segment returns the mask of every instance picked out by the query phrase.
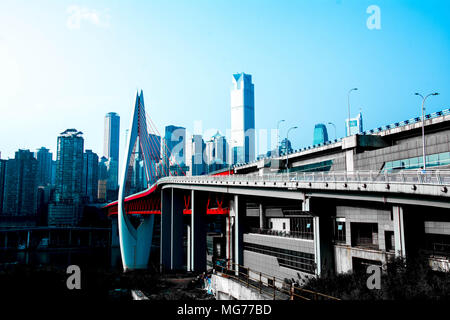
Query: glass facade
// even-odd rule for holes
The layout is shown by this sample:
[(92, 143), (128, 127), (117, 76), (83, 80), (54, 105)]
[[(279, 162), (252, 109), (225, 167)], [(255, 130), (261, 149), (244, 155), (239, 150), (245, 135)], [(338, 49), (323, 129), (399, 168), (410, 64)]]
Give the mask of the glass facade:
[(328, 136), (327, 129), (325, 125), (320, 123), (321, 124), (316, 124), (314, 130), (314, 135), (313, 144), (316, 145), (326, 143), (324, 142), (328, 141)]
[(232, 80), (231, 97), (231, 139), (230, 144), (232, 149), (239, 148), (235, 150), (242, 149), (242, 152), (233, 152), (232, 155), (235, 156), (231, 160), (233, 164), (238, 163), (246, 163), (255, 160), (255, 121), (254, 98), (254, 85), (252, 82), (252, 76), (244, 73), (233, 74)]
[[(382, 172), (391, 172), (397, 170), (405, 170), (420, 169), (423, 165), (423, 156), (418, 156), (420, 157), (415, 157), (406, 159), (391, 161), (385, 163), (382, 169)], [(426, 164), (427, 168), (441, 166), (450, 165), (450, 152), (445, 152), (443, 153), (427, 155), (426, 158)]]

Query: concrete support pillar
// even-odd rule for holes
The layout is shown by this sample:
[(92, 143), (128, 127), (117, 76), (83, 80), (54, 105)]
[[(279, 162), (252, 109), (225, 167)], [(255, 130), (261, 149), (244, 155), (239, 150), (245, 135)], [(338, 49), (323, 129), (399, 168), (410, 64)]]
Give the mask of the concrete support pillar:
[[(226, 251), (227, 267), (229, 270), (231, 266), (231, 262), (233, 259), (233, 241), (234, 243), (233, 235), (233, 231), (234, 217), (231, 216), (231, 213), (226, 219)], [(232, 208), (233, 206), (234, 201), (230, 201), (229, 207)]]
[(352, 148), (351, 150), (347, 150), (345, 154), (346, 158), (346, 170), (347, 172), (351, 171), (350, 172), (354, 171), (354, 151)]
[(406, 257), (405, 244), (404, 228), (403, 215), (403, 207), (399, 206), (393, 206), (392, 211), (393, 209), (393, 219), (394, 229), (395, 251), (395, 256), (398, 257)]
[(111, 227), (111, 247), (119, 247), (120, 243), (119, 242), (118, 223), (117, 216), (113, 216), (112, 218)]
[(183, 268), (183, 195), (184, 195), (182, 191), (178, 189), (172, 189), (171, 208), (171, 241), (171, 270), (177, 270)]
[(72, 229), (69, 229), (68, 240), (68, 244), (69, 248), (71, 246), (72, 238)]
[(206, 252), (206, 217), (207, 195), (199, 191), (191, 190), (191, 197), (192, 208), (191, 221), (191, 266), (192, 270), (196, 272), (203, 272), (207, 270), (206, 262), (207, 255)]
[(187, 270), (188, 272), (192, 271), (191, 266), (191, 229), (190, 225), (185, 226), (187, 227)]
[(315, 272), (317, 276), (320, 276), (321, 272), (321, 261), (320, 232), (320, 221), (319, 216), (314, 216), (313, 218), (314, 238), (314, 248), (315, 258), (316, 268), (316, 272)]
[[(246, 206), (244, 197), (236, 195), (234, 197), (233, 211), (234, 211), (234, 253), (234, 263), (238, 265), (243, 265), (243, 222), (245, 217), (246, 211)], [(238, 266), (235, 266), (236, 273), (238, 274)]]
[(89, 239), (88, 242), (90, 248), (92, 245), (92, 231), (89, 231), (88, 235)]
[(265, 223), (265, 214), (264, 209), (262, 203), (260, 203), (259, 206), (259, 221), (260, 229), (264, 229), (266, 228)]
[(5, 232), (4, 245), (5, 250), (7, 247), (8, 249), (8, 234), (9, 233)]
[(170, 268), (171, 264), (171, 223), (172, 201), (172, 189), (165, 188), (161, 192), (161, 223), (160, 246), (160, 263), (162, 270)]

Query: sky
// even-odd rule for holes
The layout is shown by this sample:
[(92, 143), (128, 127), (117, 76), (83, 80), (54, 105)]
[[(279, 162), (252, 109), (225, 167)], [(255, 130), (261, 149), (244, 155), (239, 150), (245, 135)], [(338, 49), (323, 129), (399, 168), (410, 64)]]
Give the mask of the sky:
[[(56, 153), (57, 136), (67, 128), (76, 128), (84, 133), (85, 148), (103, 155), (104, 115), (109, 112), (117, 112), (121, 118), (121, 157), (137, 89), (144, 91), (146, 109), (161, 133), (166, 125), (184, 126), (192, 133), (204, 133), (208, 139), (217, 129), (224, 134), (230, 127), (230, 92), (233, 73), (245, 72), (252, 75), (255, 88), (255, 112), (256, 130), (274, 130), (281, 119), (287, 120), (280, 125), (280, 137), (284, 138), (289, 127), (299, 126), (288, 134), (294, 149), (312, 145), (314, 124), (331, 122), (336, 125), (338, 137), (344, 136), (348, 90), (356, 86), (359, 90), (351, 93), (351, 116), (362, 111), (365, 130), (421, 115), (421, 101), (414, 93), (426, 94), (437, 91), (441, 95), (428, 98), (426, 106), (428, 113), (450, 108), (450, 1), (358, 0), (230, 0), (92, 1), (0, 0), (0, 152), (3, 159), (12, 158), (19, 148), (34, 151), (43, 146)], [(373, 5), (379, 7), (379, 28), (368, 28), (368, 19), (373, 23), (373, 11), (367, 9)], [(334, 139), (334, 127), (328, 126), (329, 136)]]

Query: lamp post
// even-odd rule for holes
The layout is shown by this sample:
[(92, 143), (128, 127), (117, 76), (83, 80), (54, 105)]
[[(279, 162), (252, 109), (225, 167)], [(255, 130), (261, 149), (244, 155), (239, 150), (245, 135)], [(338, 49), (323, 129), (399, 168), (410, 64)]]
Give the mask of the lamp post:
[(347, 132), (347, 136), (350, 136), (350, 94), (353, 90), (354, 91), (358, 90), (358, 88), (353, 88), (348, 91), (348, 115)]
[(328, 122), (328, 124), (333, 126), (334, 127), (335, 135), (335, 141), (337, 139), (337, 135), (336, 126), (334, 123), (330, 122)]
[(431, 93), (424, 97), (424, 96), (419, 93), (415, 93), (415, 95), (420, 96), (422, 99), (422, 135), (423, 153), (423, 169), (425, 172), (426, 168), (426, 159), (425, 142), (424, 123), (424, 118), (425, 102), (428, 97), (434, 95), (439, 95), (438, 91), (433, 93)]
[(288, 139), (289, 132), (294, 129), (296, 129), (299, 127), (295, 126), (290, 128), (289, 128), (287, 132), (286, 143), (286, 169), (288, 174), (289, 174), (288, 159), (287, 144), (289, 140)]
[(280, 123), (286, 121), (284, 120), (279, 120), (277, 124), (277, 147), (276, 145), (277, 151), (277, 156), (279, 156), (279, 142), (280, 144), (279, 137), (279, 125)]

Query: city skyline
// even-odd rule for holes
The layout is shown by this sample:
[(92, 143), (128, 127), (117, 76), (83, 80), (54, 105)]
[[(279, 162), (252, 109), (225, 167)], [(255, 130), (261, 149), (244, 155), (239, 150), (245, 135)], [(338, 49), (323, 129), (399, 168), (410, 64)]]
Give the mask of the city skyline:
[[(117, 3), (100, 2), (86, 7), (98, 13), (100, 23), (84, 20), (74, 21), (68, 11), (69, 2), (50, 2), (45, 5), (44, 19), (37, 19), (32, 13), (36, 4), (29, 4), (24, 11), (19, 4), (6, 1), (0, 15), (9, 33), (0, 32), (1, 66), (4, 71), (0, 81), (5, 93), (0, 96), (2, 116), (0, 144), (3, 159), (12, 158), (17, 149), (36, 150), (43, 146), (56, 155), (56, 135), (67, 128), (77, 128), (85, 133), (86, 147), (101, 155), (103, 138), (101, 120), (107, 112), (118, 112), (126, 127), (130, 120), (129, 109), (137, 86), (147, 91), (148, 111), (163, 132), (163, 126), (171, 124), (185, 127), (195, 134), (195, 122), (200, 120), (210, 128), (224, 132), (230, 127), (229, 75), (238, 72), (247, 72), (255, 77), (256, 129), (275, 129), (277, 118), (290, 120), (280, 126), (280, 137), (284, 137), (286, 130), (293, 125), (300, 127), (289, 136), (294, 149), (311, 144), (314, 123), (336, 123), (338, 138), (345, 135), (344, 122), (347, 116), (347, 91), (355, 85), (360, 89), (351, 96), (351, 115), (355, 114), (362, 107), (366, 129), (420, 115), (420, 100), (412, 93), (438, 91), (442, 94), (427, 101), (427, 114), (448, 107), (449, 85), (445, 78), (449, 71), (449, 4), (444, 1), (409, 5), (406, 10), (402, 3), (378, 2), (382, 21), (380, 30), (369, 30), (366, 25), (368, 1), (335, 1), (275, 4), (267, 1), (256, 8), (251, 2), (243, 4), (221, 3), (212, 8), (205, 3), (188, 4), (184, 2), (176, 3), (183, 15), (171, 11), (172, 4), (141, 4), (140, 10)], [(117, 47), (125, 47), (137, 37), (144, 37), (143, 47), (130, 58), (127, 52)], [(260, 18), (232, 16), (237, 6), (245, 13), (251, 7)], [(237, 33), (227, 27), (238, 21), (247, 33)], [(203, 23), (207, 23), (213, 32), (211, 36), (204, 32)], [(130, 23), (136, 15), (149, 23)], [(182, 30), (188, 20), (205, 21), (192, 24)], [(321, 15), (320, 25), (310, 17)], [(122, 150), (125, 130), (120, 132)], [(22, 20), (11, 20), (10, 16), (22, 16)], [(203, 82), (192, 81), (192, 74)], [(239, 54), (229, 54), (239, 48)], [(59, 70), (65, 70), (63, 79)], [(168, 93), (177, 90), (176, 96)], [(257, 150), (257, 155), (267, 150)], [(201, 52), (210, 52), (207, 57)]]

